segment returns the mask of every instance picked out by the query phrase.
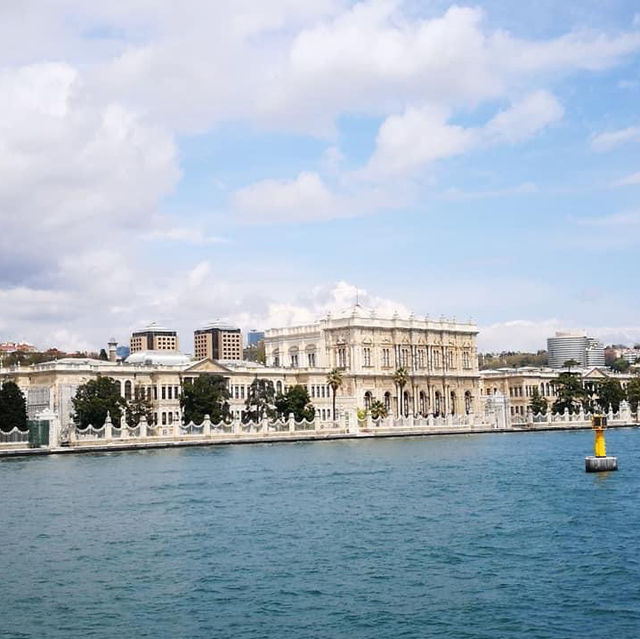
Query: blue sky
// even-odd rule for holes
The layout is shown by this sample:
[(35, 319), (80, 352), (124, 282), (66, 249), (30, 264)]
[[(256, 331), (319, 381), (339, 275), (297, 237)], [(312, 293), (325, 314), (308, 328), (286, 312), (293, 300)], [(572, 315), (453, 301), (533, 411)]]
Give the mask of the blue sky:
[(100, 348), (113, 333), (123, 343), (132, 329), (151, 320), (177, 327), (189, 352), (193, 328), (216, 317), (226, 318), (247, 329), (302, 322), (349, 307), (359, 289), (361, 302), (380, 311), (475, 319), (481, 328), (480, 349), (537, 349), (554, 330), (586, 329), (608, 342), (640, 342), (637, 251), (640, 244), (640, 5), (629, 1), (459, 3), (376, 0), (358, 3), (335, 0), (206, 3), (135, 0), (97, 8), (76, 0), (55, 0), (45, 6), (31, 0), (0, 7), (0, 37), (7, 47), (0, 54), (0, 166), (5, 174), (0, 193), (0, 337), (68, 348)]

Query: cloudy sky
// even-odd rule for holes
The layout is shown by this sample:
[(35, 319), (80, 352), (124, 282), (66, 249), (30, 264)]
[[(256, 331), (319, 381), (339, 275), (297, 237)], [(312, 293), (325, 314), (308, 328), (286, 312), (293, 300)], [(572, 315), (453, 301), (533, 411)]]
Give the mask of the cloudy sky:
[(101, 3), (76, 0), (0, 2), (0, 341), (23, 338), (40, 346), (99, 349), (111, 335), (126, 343), (130, 330), (152, 320), (177, 327), (188, 352), (193, 329), (212, 318), (226, 318), (248, 329), (296, 323), (351, 306), (359, 289), (361, 302), (381, 311), (475, 319), (481, 328), (481, 349), (542, 349), (545, 337), (557, 329), (586, 328), (608, 341), (640, 341), (640, 260), (640, 10), (637, 0), (488, 1), (454, 5), (440, 0), (304, 0), (131, 0)]

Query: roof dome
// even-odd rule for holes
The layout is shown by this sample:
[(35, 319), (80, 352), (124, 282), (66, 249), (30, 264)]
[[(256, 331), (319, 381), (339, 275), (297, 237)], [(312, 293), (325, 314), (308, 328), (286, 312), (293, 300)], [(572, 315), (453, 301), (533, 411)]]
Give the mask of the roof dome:
[(181, 353), (158, 350), (142, 350), (130, 354), (125, 360), (126, 364), (148, 365), (171, 366), (183, 366), (192, 362), (190, 356)]

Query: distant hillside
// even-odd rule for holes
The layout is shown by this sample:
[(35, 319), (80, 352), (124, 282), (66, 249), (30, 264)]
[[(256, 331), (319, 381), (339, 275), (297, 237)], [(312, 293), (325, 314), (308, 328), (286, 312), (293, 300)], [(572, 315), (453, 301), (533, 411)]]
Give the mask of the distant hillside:
[(542, 367), (548, 365), (548, 353), (543, 350), (536, 353), (516, 352), (489, 353), (479, 354), (479, 368), (482, 370), (502, 368), (507, 367), (514, 368), (527, 366), (538, 367)]

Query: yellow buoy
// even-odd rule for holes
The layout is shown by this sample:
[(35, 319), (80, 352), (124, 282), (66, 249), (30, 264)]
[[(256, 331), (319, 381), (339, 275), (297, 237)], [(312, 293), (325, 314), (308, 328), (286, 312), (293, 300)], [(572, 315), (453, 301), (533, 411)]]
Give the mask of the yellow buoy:
[(604, 432), (607, 425), (607, 418), (603, 415), (594, 415), (592, 418), (592, 427), (595, 435), (594, 444), (594, 456), (585, 457), (585, 468), (587, 472), (596, 472), (613, 470), (617, 470), (617, 457), (608, 457), (606, 454), (606, 445)]
[(592, 427), (595, 433), (594, 450), (594, 455), (597, 457), (606, 457), (606, 444), (604, 432), (606, 425), (606, 418), (602, 415), (595, 415), (592, 419)]

